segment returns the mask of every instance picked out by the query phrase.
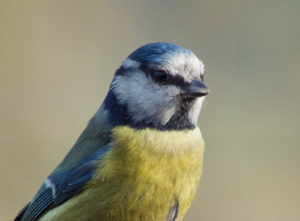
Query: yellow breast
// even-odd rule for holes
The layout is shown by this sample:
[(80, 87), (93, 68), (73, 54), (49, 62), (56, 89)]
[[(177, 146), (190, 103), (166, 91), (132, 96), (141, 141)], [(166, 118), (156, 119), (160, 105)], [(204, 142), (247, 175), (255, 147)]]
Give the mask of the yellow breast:
[(193, 130), (179, 131), (159, 131), (151, 129), (136, 130), (125, 126), (119, 126), (113, 130), (113, 135), (112, 148), (99, 162), (98, 168), (93, 178), (88, 184), (83, 192), (79, 195), (69, 200), (64, 204), (49, 212), (43, 217), (43, 221), (55, 219), (64, 220), (125, 220), (132, 221), (145, 220), (154, 221), (165, 220), (168, 214), (170, 209), (177, 200), (179, 204), (178, 220), (182, 219), (190, 205), (195, 194), (198, 185), (202, 170), (203, 151), (204, 147), (200, 130), (197, 128)]

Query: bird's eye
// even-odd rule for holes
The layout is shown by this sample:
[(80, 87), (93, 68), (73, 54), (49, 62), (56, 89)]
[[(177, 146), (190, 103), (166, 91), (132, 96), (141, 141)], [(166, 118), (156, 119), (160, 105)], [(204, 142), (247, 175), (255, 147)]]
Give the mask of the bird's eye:
[(168, 79), (168, 76), (166, 72), (162, 71), (153, 71), (152, 74), (151, 74), (154, 81), (159, 84), (166, 84)]

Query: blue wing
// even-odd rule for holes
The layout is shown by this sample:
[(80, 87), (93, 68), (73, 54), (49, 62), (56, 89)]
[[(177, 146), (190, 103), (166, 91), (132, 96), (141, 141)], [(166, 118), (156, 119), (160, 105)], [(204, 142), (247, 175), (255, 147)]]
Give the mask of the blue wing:
[(81, 192), (86, 183), (90, 181), (96, 168), (96, 164), (101, 158), (109, 149), (109, 145), (107, 144), (98, 150), (90, 156), (78, 162), (75, 166), (70, 169), (63, 171), (55, 172), (48, 177), (39, 190), (33, 199), (18, 215), (15, 219), (15, 221), (33, 221), (37, 220), (40, 216), (50, 209), (56, 207), (60, 205), (73, 196)]

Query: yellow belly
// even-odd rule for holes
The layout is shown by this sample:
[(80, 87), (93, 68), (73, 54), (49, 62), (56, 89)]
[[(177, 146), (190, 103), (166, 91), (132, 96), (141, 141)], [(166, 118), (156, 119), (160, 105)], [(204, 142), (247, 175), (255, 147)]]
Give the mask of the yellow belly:
[(178, 218), (175, 220), (181, 220), (185, 214), (191, 203), (196, 191), (202, 171), (203, 152), (204, 148), (202, 137), (199, 129), (180, 131), (160, 131), (149, 129), (138, 130), (130, 128), (126, 126), (121, 126), (114, 129), (113, 134), (112, 148), (99, 163), (98, 168), (93, 178), (88, 184), (83, 192), (67, 201), (67, 202), (45, 214), (41, 219), (42, 221), (59, 220), (80, 220), (99, 221), (103, 220), (150, 221), (166, 220), (169, 210), (177, 200), (179, 203)]

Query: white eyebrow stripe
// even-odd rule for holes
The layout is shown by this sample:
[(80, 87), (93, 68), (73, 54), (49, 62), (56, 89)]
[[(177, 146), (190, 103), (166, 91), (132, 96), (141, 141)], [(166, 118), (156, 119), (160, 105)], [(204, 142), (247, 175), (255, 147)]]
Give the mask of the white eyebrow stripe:
[(122, 64), (123, 67), (127, 69), (128, 68), (137, 68), (139, 67), (141, 63), (133, 60), (129, 58), (125, 60)]

